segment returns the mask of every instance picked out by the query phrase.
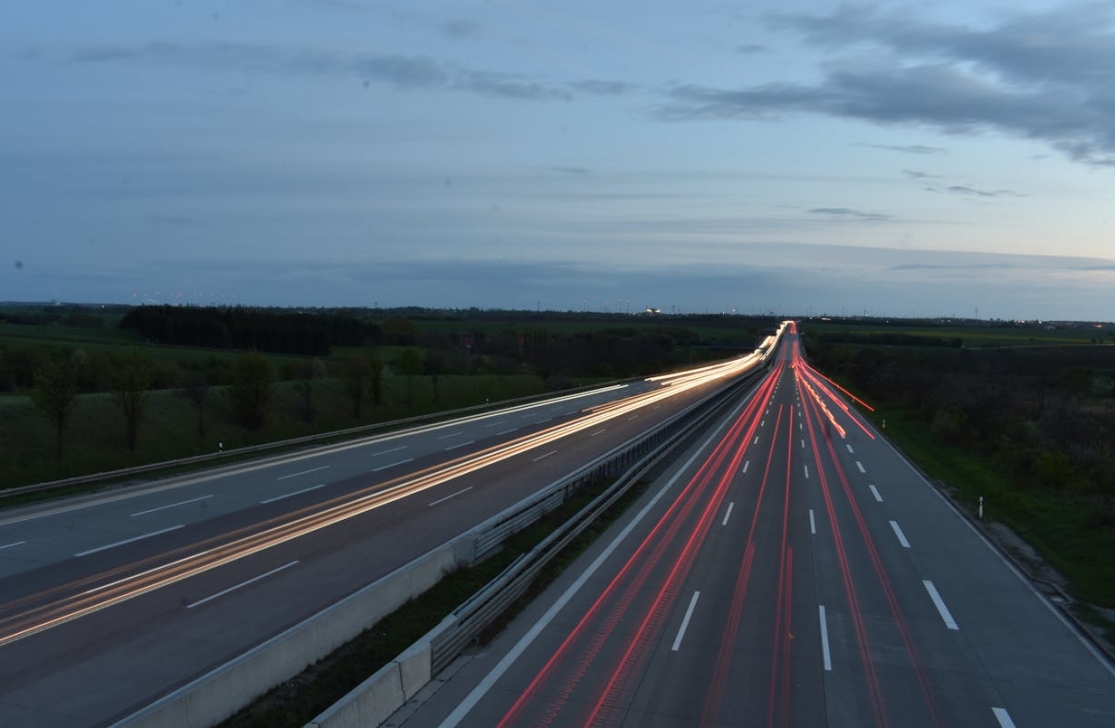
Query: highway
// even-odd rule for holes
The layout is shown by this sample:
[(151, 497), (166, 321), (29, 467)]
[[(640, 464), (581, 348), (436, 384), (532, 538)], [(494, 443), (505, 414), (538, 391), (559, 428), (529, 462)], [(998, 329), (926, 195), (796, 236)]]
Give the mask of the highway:
[(725, 364), (463, 418), (126, 489), (0, 512), (0, 726), (107, 726), (419, 556), (636, 436), (758, 364), (751, 355)]
[(1045, 599), (850, 406), (847, 398), (802, 358), (798, 337), (791, 332), (766, 380), (647, 492), (639, 503), (488, 645), (460, 658), (388, 723), (420, 728), (464, 726), (940, 726), (1006, 728), (1115, 725), (1115, 672)]

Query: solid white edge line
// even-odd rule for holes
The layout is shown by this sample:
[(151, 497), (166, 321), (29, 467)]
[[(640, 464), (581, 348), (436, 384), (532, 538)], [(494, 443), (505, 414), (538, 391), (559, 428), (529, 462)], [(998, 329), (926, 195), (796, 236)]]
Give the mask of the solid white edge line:
[(856, 463), (857, 467), (861, 473), (866, 473), (866, 471), (863, 465), (860, 461), (857, 460)]
[(473, 440), (460, 443), (444, 448), (444, 451), (449, 451), (470, 445), (474, 444), (476, 442)]
[(553, 450), (544, 454), (532, 459), (532, 462), (537, 462), (550, 456), (558, 452), (558, 450)]
[(470, 490), (472, 490), (473, 486), (470, 486), (449, 495), (429, 503), (428, 504), (429, 507), (439, 504), (453, 498)]
[(130, 514), (130, 517), (135, 517), (167, 509), (181, 505), (183, 505), (200, 501), (214, 497), (214, 494), (204, 496), (153, 508)]
[(286, 479), (293, 478), (298, 476), (315, 472), (326, 469), (330, 467), (329, 465), (322, 466), (299, 472), (283, 476), (277, 477), (276, 480), (281, 481)]
[(407, 449), (408, 445), (403, 445), (398, 447), (376, 452), (371, 454), (370, 457), (375, 457), (400, 451), (404, 449)]
[(812, 535), (816, 535), (816, 526), (814, 513), (813, 509), (809, 509), (810, 531)]
[(729, 502), (728, 506), (726, 510), (725, 515), (722, 522), (722, 526), (726, 526), (734, 506), (734, 502)]
[(299, 563), (300, 561), (296, 560), (289, 563), (243, 582), (234, 586), (190, 604), (186, 605), (186, 609), (191, 609), (220, 597), (286, 569)]
[(183, 528), (185, 524), (181, 524), (153, 532), (109, 544), (84, 551), (74, 554), (74, 557), (81, 557), (109, 549), (159, 535)]
[(824, 668), (827, 672), (832, 670), (831, 656), (828, 635), (827, 626), (826, 611), (824, 605), (819, 605), (819, 618)]
[(897, 522), (893, 520), (889, 521), (889, 522), (898, 540), (903, 548), (910, 548), (910, 545), (901, 528)]
[(611, 542), (505, 655), (440, 724), (437, 728), (455, 728), (528, 647), (603, 564), (642, 520), (657, 504), (727, 425), (742, 409), (750, 398), (746, 398), (720, 424), (666, 483), (620, 532)]
[(389, 464), (385, 465), (372, 469), (372, 472), (378, 472), (410, 462), (414, 459), (412, 457)]
[(270, 498), (260, 501), (260, 504), (267, 504), (298, 495), (316, 490), (326, 486), (327, 485), (323, 483), (296, 491)]
[(679, 649), (697, 602), (700, 595), (700, 591), (695, 591), (692, 597), (672, 646), (671, 651), (677, 652)]
[(26, 539), (21, 541), (19, 541), (3, 545), (0, 545), (0, 550), (15, 547), (27, 543)]
[(932, 581), (928, 580), (923, 580), (923, 584), (947, 627), (951, 630), (958, 630), (959, 628), (941, 597)]
[(1017, 728), (1006, 709), (999, 707), (992, 707), (992, 712), (1002, 728)]
[(883, 502), (883, 498), (877, 489), (875, 485), (871, 484), (869, 488), (877, 502)]

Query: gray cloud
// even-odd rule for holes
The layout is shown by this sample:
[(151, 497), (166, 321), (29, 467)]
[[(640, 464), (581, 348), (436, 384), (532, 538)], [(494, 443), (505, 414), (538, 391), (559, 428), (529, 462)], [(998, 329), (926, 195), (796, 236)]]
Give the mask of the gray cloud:
[(844, 6), (828, 14), (778, 15), (771, 20), (773, 26), (800, 34), (808, 44), (830, 51), (854, 53), (855, 61), (836, 57), (819, 83), (770, 83), (736, 90), (684, 85), (667, 90), (668, 101), (657, 110), (667, 120), (714, 118), (763, 119), (798, 113), (821, 114), (889, 125), (923, 126), (954, 134), (973, 134), (989, 131), (1043, 141), (1078, 162), (1115, 167), (1115, 3), (1095, 3), (1013, 15), (986, 28), (921, 20), (904, 11), (883, 12), (869, 5)]
[(990, 198), (994, 198), (1006, 196), (1015, 197), (1026, 196), (1013, 190), (985, 190), (963, 185), (953, 185), (944, 189), (949, 192), (962, 195)]
[(476, 22), (462, 19), (452, 19), (438, 24), (439, 30), (448, 37), (459, 40), (475, 38), (483, 35), (483, 26)]
[(936, 179), (940, 179), (940, 176), (931, 174), (923, 171), (907, 169), (904, 169), (903, 172), (909, 179), (913, 180)]
[(161, 42), (130, 46), (103, 46), (78, 49), (67, 58), (70, 62), (92, 64), (137, 61), (187, 64), (223, 70), (231, 68), (278, 74), (345, 75), (356, 77), (367, 83), (371, 81), (407, 88), (424, 88), (454, 90), (515, 100), (570, 99), (570, 93), (564, 85), (553, 84), (521, 75), (495, 72), (451, 65), (426, 56), (394, 54), (347, 54), (317, 49), (293, 49), (279, 46), (236, 43), (215, 43), (200, 45), (185, 45)]
[(807, 212), (817, 215), (823, 215), (835, 218), (839, 218), (863, 220), (878, 221), (890, 219), (889, 215), (865, 212), (845, 207), (821, 207), (811, 209)]
[(638, 87), (634, 84), (626, 82), (610, 80), (592, 79), (581, 81), (573, 82), (569, 84), (570, 88), (582, 92), (595, 95), (608, 96), (617, 96), (626, 94), (636, 90)]
[(859, 146), (885, 150), (917, 155), (928, 155), (947, 154), (947, 150), (943, 148), (923, 145), (889, 145), (860, 143), (855, 146)]

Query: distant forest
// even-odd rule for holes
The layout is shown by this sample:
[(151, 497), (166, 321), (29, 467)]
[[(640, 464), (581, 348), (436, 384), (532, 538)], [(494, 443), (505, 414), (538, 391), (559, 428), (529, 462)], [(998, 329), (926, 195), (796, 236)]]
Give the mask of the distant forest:
[(379, 343), (379, 326), (346, 313), (304, 313), (283, 309), (274, 310), (237, 307), (189, 307), (164, 305), (139, 307), (126, 314), (119, 324), (120, 328), (137, 330), (148, 341), (163, 344), (221, 349), (255, 350), (272, 353), (317, 356), (328, 355), (332, 346), (359, 346)]

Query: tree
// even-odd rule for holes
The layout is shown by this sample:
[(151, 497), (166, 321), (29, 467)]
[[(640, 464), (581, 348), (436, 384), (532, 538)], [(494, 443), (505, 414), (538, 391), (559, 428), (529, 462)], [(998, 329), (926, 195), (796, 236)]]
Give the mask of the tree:
[(233, 364), (232, 381), (228, 393), (234, 412), (243, 426), (248, 429), (257, 429), (263, 425), (274, 393), (275, 374), (272, 362), (259, 352), (250, 352), (239, 355)]
[(422, 374), (424, 369), (424, 364), (422, 354), (420, 350), (412, 347), (408, 347), (402, 351), (399, 362), (401, 373), (407, 377), (407, 404), (408, 408), (413, 407), (413, 383), (415, 377)]
[(294, 385), (296, 391), (300, 398), (299, 411), (306, 423), (312, 422), (315, 412), (312, 401), (313, 387), (313, 379), (325, 376), (325, 366), (318, 357), (297, 363), (295, 370), (297, 378)]
[(361, 408), (370, 376), (370, 369), (369, 362), (364, 356), (351, 356), (344, 361), (343, 372), (344, 388), (353, 405), (353, 417), (359, 419), (361, 415)]
[(156, 366), (154, 359), (148, 354), (141, 352), (131, 352), (121, 356), (113, 357), (111, 379), (112, 395), (124, 414), (126, 427), (126, 440), (130, 452), (135, 452), (140, 422), (147, 402), (149, 392), (155, 380)]
[(76, 352), (64, 352), (54, 356), (42, 364), (34, 378), (34, 386), (31, 392), (32, 401), (44, 414), (54, 427), (56, 438), (56, 459), (60, 462), (62, 458), (63, 436), (75, 403), (78, 392), (78, 380), (80, 371), (81, 359)]
[(182, 380), (181, 394), (196, 408), (198, 416), (198, 437), (204, 438), (206, 431), (204, 416), (204, 406), (210, 390), (210, 384), (206, 376), (201, 371), (187, 371)]
[(377, 357), (372, 357), (369, 363), (368, 379), (369, 391), (372, 400), (373, 406), (379, 406), (383, 400), (383, 389), (384, 367), (383, 362)]
[(436, 406), (439, 402), (439, 381), (440, 375), (446, 372), (447, 368), (444, 358), (440, 352), (433, 350), (426, 351), (425, 366), (426, 373), (431, 381), (433, 393), (433, 398)]

